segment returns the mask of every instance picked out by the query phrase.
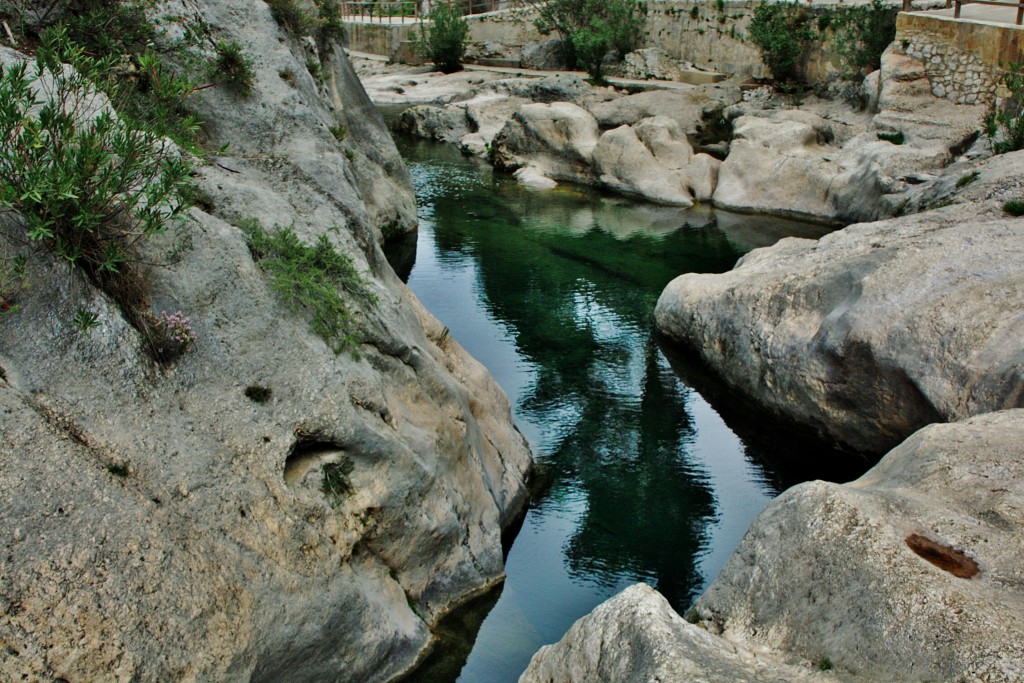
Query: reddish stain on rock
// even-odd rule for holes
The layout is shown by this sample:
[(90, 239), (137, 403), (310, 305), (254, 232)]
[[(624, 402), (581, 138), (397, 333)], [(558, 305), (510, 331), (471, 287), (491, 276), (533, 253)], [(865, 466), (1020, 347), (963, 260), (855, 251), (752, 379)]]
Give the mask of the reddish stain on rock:
[(917, 533), (913, 533), (906, 537), (905, 542), (912, 551), (935, 566), (960, 578), (969, 579), (977, 575), (980, 571), (977, 563), (963, 552), (941, 544)]

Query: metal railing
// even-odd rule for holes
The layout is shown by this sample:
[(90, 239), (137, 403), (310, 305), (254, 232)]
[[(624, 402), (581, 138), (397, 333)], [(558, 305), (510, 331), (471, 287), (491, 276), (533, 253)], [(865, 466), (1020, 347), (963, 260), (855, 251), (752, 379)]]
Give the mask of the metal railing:
[[(954, 12), (953, 17), (959, 19), (961, 14), (962, 5), (975, 4), (1012, 8), (1016, 6), (1017, 10), (1015, 25), (1022, 25), (1022, 20), (1024, 20), (1024, 0), (1017, 0), (1017, 2), (1008, 2), (996, 0), (946, 0), (946, 8), (954, 7)], [(911, 11), (911, 0), (903, 0), (903, 5), (902, 10), (906, 12)]]
[[(382, 23), (394, 23), (417, 22), (421, 19), (426, 19), (429, 11), (421, 7), (421, 0), (342, 0), (340, 8), (342, 19), (359, 19)], [(494, 11), (512, 5), (506, 0), (435, 0), (430, 6), (444, 4), (456, 6), (465, 16)]]

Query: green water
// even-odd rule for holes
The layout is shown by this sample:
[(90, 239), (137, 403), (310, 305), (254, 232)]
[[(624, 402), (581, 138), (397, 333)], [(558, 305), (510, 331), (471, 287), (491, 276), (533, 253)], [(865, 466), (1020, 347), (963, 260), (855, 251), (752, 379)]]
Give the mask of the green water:
[[(399, 141), (417, 187), (421, 226), (415, 246), (395, 247), (392, 260), (425, 305), (449, 327), (453, 336), (491, 371), (509, 395), (516, 421), (533, 446), (542, 486), (508, 552), (506, 585), (457, 612), (440, 626), (443, 638), (433, 655), (409, 680), (439, 683), (513, 683), (538, 647), (559, 640), (574, 620), (636, 580), (654, 585), (680, 611), (713, 579), (755, 515), (782, 489), (810, 477), (838, 480), (854, 477), (864, 465), (837, 472), (822, 466), (830, 454), (817, 443), (795, 448), (794, 437), (750, 410), (698, 366), (683, 357), (667, 358), (654, 333), (652, 310), (663, 287), (680, 272), (724, 272), (749, 248), (768, 245), (785, 235), (819, 237), (826, 228), (772, 219), (643, 205), (574, 188), (535, 192), (448, 147), (419, 142)], [(794, 451), (814, 456), (796, 459)]]

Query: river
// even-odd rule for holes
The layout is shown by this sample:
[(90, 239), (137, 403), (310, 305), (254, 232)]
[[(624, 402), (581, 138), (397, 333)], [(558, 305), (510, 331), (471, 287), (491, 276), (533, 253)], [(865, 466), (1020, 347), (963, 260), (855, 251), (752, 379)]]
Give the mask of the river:
[[(538, 486), (523, 524), (507, 551), (505, 585), (455, 612), (441, 624), (441, 641), (424, 665), (407, 680), (419, 683), (514, 683), (538, 647), (558, 640), (575, 620), (630, 584), (641, 580), (659, 589), (679, 612), (714, 578), (756, 514), (780, 491), (805, 479), (847, 480), (859, 475), (870, 463), (835, 466), (841, 459), (824, 444), (794, 446), (802, 437), (757, 414), (689, 359), (662, 350), (653, 328), (653, 307), (662, 288), (682, 272), (719, 272), (729, 269), (744, 252), (788, 235), (819, 237), (828, 228), (770, 218), (652, 206), (573, 187), (534, 192), (449, 146), (399, 139), (416, 188), (421, 227), (414, 248), (393, 249), (390, 258), (415, 293), (471, 354), (484, 363), (510, 397), (516, 422), (529, 441), (538, 464)], [(814, 458), (796, 459), (795, 451), (815, 453)]]

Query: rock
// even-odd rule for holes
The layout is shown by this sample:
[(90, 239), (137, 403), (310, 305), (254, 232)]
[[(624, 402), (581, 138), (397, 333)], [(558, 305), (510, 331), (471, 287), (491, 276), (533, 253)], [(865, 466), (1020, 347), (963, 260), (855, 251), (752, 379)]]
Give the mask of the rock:
[(701, 153), (693, 156), (685, 171), (688, 186), (694, 199), (699, 202), (710, 202), (717, 186), (719, 169), (721, 165), (721, 161), (705, 153)]
[(692, 68), (692, 65), (684, 65), (669, 56), (662, 48), (654, 47), (636, 50), (625, 55), (622, 61), (621, 72), (624, 78), (643, 80), (653, 79), (675, 81), (680, 80), (681, 72), (685, 69)]
[(519, 683), (556, 683), (580, 681), (886, 681), (914, 683), (922, 680), (1015, 682), (1024, 679), (1024, 627), (1017, 616), (1024, 606), (1024, 445), (1024, 410), (1009, 410), (975, 417), (959, 423), (931, 425), (914, 434), (857, 481), (842, 485), (816, 481), (795, 486), (762, 511), (715, 581), (686, 614), (692, 625), (675, 614), (662, 596), (643, 584), (630, 587), (576, 622), (559, 643), (542, 648), (534, 656)]
[(652, 681), (752, 681), (777, 683), (834, 680), (809, 668), (787, 665), (778, 658), (737, 647), (685, 621), (673, 611), (663, 596), (644, 584), (636, 584), (598, 606), (591, 613), (577, 621), (558, 643), (544, 647), (535, 654), (518, 683), (574, 683), (584, 681), (613, 681), (617, 683), (646, 683)]
[(560, 70), (565, 68), (565, 63), (562, 40), (555, 38), (539, 42), (530, 42), (523, 46), (521, 54), (521, 66), (528, 69), (543, 70)]
[(653, 140), (655, 149), (661, 152), (662, 158), (657, 158), (651, 148), (637, 136), (639, 131), (627, 126), (621, 126), (602, 135), (593, 151), (593, 161), (598, 180), (601, 185), (621, 194), (635, 196), (660, 204), (679, 206), (692, 206), (693, 200), (677, 173), (663, 163), (662, 159), (671, 164), (687, 165), (692, 152), (684, 137), (681, 142), (673, 139), (663, 126), (649, 126), (641, 130), (649, 140)]
[(1018, 681), (1024, 679), (1024, 626), (1018, 617), (1024, 608), (1024, 411), (1014, 410), (983, 415), (959, 423), (931, 425), (914, 434), (859, 480), (843, 485), (814, 481), (794, 487), (772, 502), (757, 519), (714, 583), (693, 606), (703, 625), (730, 641), (814, 661), (828, 659), (842, 678), (848, 672), (857, 680), (894, 681), (953, 680)]
[[(687, 90), (654, 90), (626, 96), (594, 104), (588, 108), (602, 129), (609, 129), (624, 125), (631, 125), (645, 118), (656, 116), (666, 116), (675, 120), (683, 131), (692, 136), (699, 132), (706, 117), (714, 115), (714, 110), (718, 103), (729, 104), (733, 93), (731, 88), (721, 85), (714, 86), (696, 86)], [(738, 101), (739, 93), (737, 88), (734, 95)]]
[[(508, 402), (485, 369), (468, 356), (393, 274), (378, 245), (384, 234), (412, 229), (416, 221), (410, 182), (384, 125), (357, 82), (339, 45), (325, 57), (322, 87), (306, 71), (305, 45), (282, 32), (263, 3), (211, 0), (165, 20), (171, 37), (192, 19), (205, 21), (221, 38), (254, 45), (254, 94), (244, 100), (216, 86), (202, 90), (189, 101), (202, 115), (213, 147), (230, 142), (229, 154), (196, 169), (201, 207), (190, 212), (190, 246), (177, 262), (151, 271), (148, 291), (154, 310), (185, 311), (198, 337), (194, 350), (170, 365), (157, 366), (143, 350), (145, 342), (113, 303), (73, 269), (43, 251), (29, 255), (29, 286), (0, 326), (0, 531), (8, 550), (0, 561), (0, 680), (106, 680), (387, 681), (413, 666), (431, 641), (430, 628), (449, 608), (503, 578), (501, 532), (525, 504), (529, 451), (510, 419)], [(254, 261), (238, 226), (255, 218), (268, 230), (290, 225), (307, 244), (323, 236), (350, 258), (376, 300), (347, 297), (364, 330), (357, 354), (335, 354), (312, 330), (303, 310), (279, 302), (267, 275)], [(348, 463), (348, 493), (335, 500), (325, 496), (323, 463)], [(9, 214), (1, 222), (0, 260), (26, 251), (11, 239), (25, 231)], [(165, 234), (146, 244), (143, 257), (161, 261), (175, 243)], [(99, 324), (86, 336), (71, 323), (80, 307), (95, 312)], [(342, 142), (328, 128), (346, 126)]]
[(402, 133), (440, 142), (457, 143), (470, 132), (470, 127), (466, 117), (466, 111), (464, 107), (448, 107), (444, 108), (432, 105), (417, 105), (404, 110), (401, 114), (395, 128)]
[[(997, 201), (989, 200), (881, 222), (851, 226), (815, 241), (790, 239), (746, 255), (733, 271), (719, 275), (682, 275), (662, 293), (655, 313), (660, 330), (698, 351), (703, 360), (735, 387), (772, 411), (860, 451), (883, 452), (925, 424), (962, 418), (1004, 408), (1024, 406), (1024, 350), (1018, 342), (1024, 335), (1024, 277), (1018, 267), (1024, 230), (1021, 221), (1004, 217)], [(1010, 194), (1013, 183), (1005, 174), (994, 174)], [(996, 191), (970, 185), (970, 192), (991, 194)]]
[(554, 180), (544, 175), (541, 170), (534, 166), (530, 165), (521, 168), (515, 171), (513, 175), (524, 186), (535, 189), (544, 190), (554, 189), (558, 183)]
[(878, 199), (883, 191), (878, 172), (869, 159), (844, 160), (841, 149), (826, 144), (829, 137), (818, 125), (817, 117), (799, 112), (792, 113), (787, 111), (770, 118), (742, 116), (735, 121), (729, 155), (719, 168), (718, 183), (713, 196), (714, 204), (721, 208), (837, 222), (847, 220), (878, 218)]
[(494, 141), (494, 164), (500, 169), (514, 170), (530, 164), (551, 179), (588, 183), (592, 178), (592, 154), (598, 140), (597, 122), (587, 111), (576, 105), (566, 102), (556, 102), (551, 104), (533, 103), (522, 106), (508, 122)]

